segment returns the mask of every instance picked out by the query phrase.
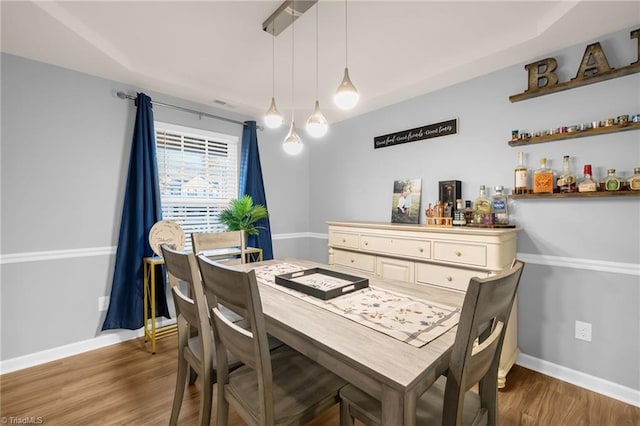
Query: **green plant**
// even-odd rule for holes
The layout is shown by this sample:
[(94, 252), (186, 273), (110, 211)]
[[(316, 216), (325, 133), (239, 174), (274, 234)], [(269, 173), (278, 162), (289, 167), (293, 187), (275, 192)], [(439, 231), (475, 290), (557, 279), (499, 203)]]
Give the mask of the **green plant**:
[(258, 227), (253, 224), (262, 219), (268, 217), (268, 211), (263, 205), (255, 204), (254, 206), (252, 196), (245, 195), (240, 198), (232, 200), (227, 208), (220, 213), (220, 221), (226, 225), (229, 231), (244, 230), (247, 235), (259, 235)]

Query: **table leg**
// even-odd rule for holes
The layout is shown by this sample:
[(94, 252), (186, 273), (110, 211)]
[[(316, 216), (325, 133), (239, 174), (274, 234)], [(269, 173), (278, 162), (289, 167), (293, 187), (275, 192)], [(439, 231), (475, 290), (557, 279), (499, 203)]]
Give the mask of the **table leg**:
[(407, 414), (405, 417), (405, 406), (402, 394), (398, 391), (383, 385), (382, 389), (381, 402), (382, 407), (381, 420), (381, 425), (396, 425), (415, 426), (415, 410), (412, 416)]
[(155, 265), (151, 265), (151, 274), (150, 272), (151, 280), (150, 278), (151, 284), (150, 292), (151, 294), (151, 302), (150, 300), (151, 308), (151, 338), (152, 354), (156, 354), (156, 311), (155, 288), (156, 283), (155, 278)]
[(143, 281), (144, 279), (143, 288), (143, 302), (144, 324), (144, 341), (147, 342), (149, 337), (148, 322), (148, 301), (149, 293), (148, 295), (149, 277), (149, 266), (145, 261), (143, 264)]

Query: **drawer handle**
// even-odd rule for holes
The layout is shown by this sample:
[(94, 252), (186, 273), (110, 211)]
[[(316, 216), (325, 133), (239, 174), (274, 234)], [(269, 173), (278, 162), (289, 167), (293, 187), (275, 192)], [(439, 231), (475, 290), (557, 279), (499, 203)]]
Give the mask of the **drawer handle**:
[(422, 248), (419, 248), (419, 252), (422, 253), (424, 252), (424, 248), (420, 247)]
[(366, 246), (368, 246), (368, 242), (365, 241), (364, 244)]
[(356, 261), (354, 259), (350, 259), (350, 262), (353, 263)]
[(342, 242), (345, 243), (346, 243), (346, 239), (342, 239)]
[(447, 276), (445, 277), (447, 281), (451, 282), (453, 278), (451, 276)]
[(455, 251), (454, 254), (459, 257), (463, 254), (459, 251)]

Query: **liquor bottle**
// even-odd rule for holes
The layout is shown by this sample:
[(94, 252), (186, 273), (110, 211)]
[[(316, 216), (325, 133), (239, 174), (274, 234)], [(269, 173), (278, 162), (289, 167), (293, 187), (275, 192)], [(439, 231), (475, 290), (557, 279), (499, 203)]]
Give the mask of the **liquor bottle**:
[(454, 212), (454, 217), (452, 222), (453, 226), (465, 226), (466, 222), (464, 214), (464, 210), (462, 207), (462, 200), (457, 198), (456, 203), (456, 208)]
[(473, 225), (474, 221), (474, 211), (471, 207), (471, 201), (466, 199), (465, 204), (464, 215), (466, 223), (466, 225)]
[(578, 192), (594, 192), (597, 190), (597, 186), (596, 182), (592, 178), (592, 168), (591, 164), (585, 164), (583, 174), (585, 175), (578, 185)]
[(544, 156), (540, 160), (540, 168), (534, 171), (533, 178), (533, 193), (553, 193), (554, 184), (554, 180), (553, 171), (547, 168), (546, 164), (547, 160)]
[(523, 152), (518, 152), (518, 164), (514, 171), (514, 194), (526, 194), (530, 192), (528, 184), (528, 176), (529, 172), (528, 168), (524, 165), (523, 158), (524, 155)]
[(636, 191), (640, 191), (640, 167), (636, 167), (635, 169), (634, 167), (634, 175), (630, 177), (627, 181), (628, 186), (628, 190)]
[(499, 225), (509, 225), (509, 215), (508, 210), (507, 199), (503, 192), (503, 186), (495, 186), (495, 193), (492, 197), (492, 202), (491, 209), (495, 216), (495, 223)]
[(604, 180), (604, 191), (619, 191), (621, 188), (621, 182), (620, 178), (616, 176), (615, 169), (608, 169), (608, 173)]
[(491, 213), (491, 202), (487, 196), (485, 185), (481, 185), (479, 195), (476, 199), (474, 205), (474, 224), (483, 224), (483, 214), (487, 213)]
[(566, 155), (563, 158), (563, 168), (561, 173), (557, 180), (557, 187), (560, 193), (571, 193), (577, 191), (576, 180), (577, 182), (576, 176), (570, 168), (570, 157)]

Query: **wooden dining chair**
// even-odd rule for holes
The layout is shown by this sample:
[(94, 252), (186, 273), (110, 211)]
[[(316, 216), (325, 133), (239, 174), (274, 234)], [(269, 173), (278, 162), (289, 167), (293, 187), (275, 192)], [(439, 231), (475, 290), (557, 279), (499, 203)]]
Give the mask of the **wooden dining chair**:
[[(176, 385), (170, 420), (170, 425), (176, 425), (181, 408), (189, 367), (201, 378), (200, 424), (209, 426), (210, 422), (212, 406), (212, 390), (217, 377), (215, 373), (215, 356), (214, 341), (208, 313), (208, 308), (194, 255), (174, 250), (163, 244), (161, 248), (170, 283), (177, 316), (178, 344), (178, 363)], [(237, 358), (231, 358), (228, 362), (233, 367), (241, 365)], [(180, 288), (180, 282), (185, 282), (188, 287), (188, 294)]]
[(233, 250), (236, 254), (231, 254), (222, 260), (225, 264), (234, 264), (245, 263), (246, 259), (246, 239), (244, 231), (215, 232), (208, 232), (192, 233), (191, 238), (193, 253), (197, 255), (204, 251), (211, 250), (228, 249)]
[[(216, 425), (227, 425), (229, 404), (233, 406), (240, 416), (250, 425), (302, 425), (337, 403), (339, 389), (345, 385), (344, 381), (323, 367), (287, 346), (283, 346), (270, 352), (258, 286), (254, 270), (244, 272), (210, 260), (201, 254), (197, 258), (205, 288), (215, 296), (211, 315), (216, 340), (218, 385)], [(230, 309), (249, 320), (249, 329), (244, 329), (229, 321), (221, 311), (221, 306)], [(232, 353), (245, 364), (239, 368), (230, 372), (227, 352)]]
[[(441, 376), (417, 401), (416, 425), (497, 425), (497, 383), (499, 359), (509, 317), (520, 279), (524, 263), (516, 260), (511, 268), (505, 272), (488, 278), (471, 278), (462, 307), (460, 319), (446, 375)], [(341, 401), (340, 420), (341, 426), (353, 426), (355, 418), (367, 425), (381, 425), (381, 403), (353, 385), (347, 385), (340, 392)], [(469, 390), (478, 383), (479, 393)]]

